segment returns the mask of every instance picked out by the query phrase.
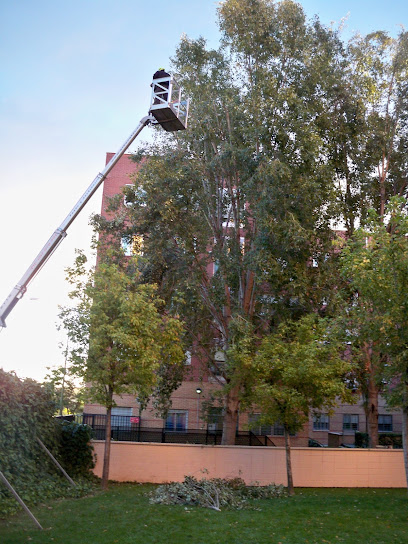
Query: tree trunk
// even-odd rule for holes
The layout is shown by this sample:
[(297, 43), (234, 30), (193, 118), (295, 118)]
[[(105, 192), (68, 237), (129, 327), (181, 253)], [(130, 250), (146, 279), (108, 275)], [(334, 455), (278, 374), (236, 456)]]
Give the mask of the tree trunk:
[(239, 387), (236, 386), (229, 391), (228, 392), (225, 399), (225, 411), (223, 421), (223, 427), (221, 445), (234, 445), (235, 443), (236, 432), (238, 420), (239, 398)]
[(286, 461), (287, 473), (287, 486), (289, 495), (294, 495), (294, 491), (292, 471), (291, 458), (291, 452), (290, 435), (288, 430), (285, 426), (284, 430), (285, 442)]
[(406, 476), (407, 489), (408, 491), (408, 441), (407, 443), (408, 435), (408, 390), (407, 392), (408, 385), (406, 385), (403, 397), (402, 424), (402, 431), (403, 451), (405, 472)]
[(379, 388), (376, 383), (376, 373), (377, 369), (374, 360), (375, 354), (372, 345), (366, 343), (363, 348), (365, 357), (365, 370), (367, 374), (367, 393), (366, 414), (369, 439), (369, 448), (375, 448), (378, 444), (379, 440), (378, 433), (378, 404)]
[(102, 489), (106, 490), (108, 487), (109, 470), (110, 460), (111, 435), (111, 407), (107, 408), (106, 425), (105, 441), (104, 456), (103, 466), (102, 481)]
[(378, 403), (379, 389), (375, 382), (374, 371), (370, 371), (368, 378), (368, 388), (367, 409), (368, 423), (369, 445), (370, 448), (374, 448), (378, 445), (379, 441), (378, 428)]
[(387, 157), (384, 151), (381, 164), (381, 167), (379, 167), (379, 174), (380, 196), (380, 214), (381, 222), (384, 222), (385, 209), (387, 201), (385, 184), (390, 163), (389, 160), (389, 154)]

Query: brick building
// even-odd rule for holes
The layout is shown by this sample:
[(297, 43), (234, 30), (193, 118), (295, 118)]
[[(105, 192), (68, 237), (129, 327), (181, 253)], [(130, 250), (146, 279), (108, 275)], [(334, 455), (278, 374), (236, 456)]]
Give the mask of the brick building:
[[(209, 399), (211, 392), (218, 387), (213, 378), (204, 375), (200, 372), (198, 360), (186, 354), (186, 377), (182, 384), (172, 395), (172, 406), (166, 421), (156, 417), (151, 407), (140, 413), (136, 399), (129, 394), (115, 398), (117, 405), (112, 412), (112, 424), (127, 429), (166, 429), (170, 431), (200, 430), (209, 433), (222, 429), (221, 410), (216, 410), (205, 420), (203, 416), (203, 404)], [(332, 415), (325, 414), (311, 416), (308, 424), (292, 438), (292, 446), (307, 446), (310, 438), (321, 445), (334, 444), (354, 444), (355, 431), (366, 432), (366, 419), (362, 400), (360, 396), (353, 405), (340, 405)], [(138, 169), (138, 165), (131, 160), (130, 155), (123, 155), (104, 181), (101, 215), (105, 215), (109, 198), (121, 193), (124, 186), (132, 184), (131, 177)], [(239, 414), (239, 430), (246, 431), (251, 427), (253, 435), (259, 437), (262, 443), (266, 436), (265, 444), (280, 446), (284, 445), (283, 427), (279, 424), (259, 426), (249, 424), (255, 420), (257, 414)], [(384, 399), (379, 398), (379, 432), (393, 432), (400, 433), (402, 428), (402, 418), (400, 413), (388, 411)], [(84, 421), (93, 422), (97, 421), (97, 416), (106, 414), (106, 408), (96, 404), (86, 404), (83, 413), (94, 417)], [(115, 155), (107, 152), (106, 163)], [(129, 249), (124, 243), (124, 249)]]

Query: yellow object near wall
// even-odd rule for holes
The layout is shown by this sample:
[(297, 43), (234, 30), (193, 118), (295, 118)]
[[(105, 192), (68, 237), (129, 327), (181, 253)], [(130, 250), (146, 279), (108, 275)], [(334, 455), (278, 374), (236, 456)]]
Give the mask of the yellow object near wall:
[[(247, 484), (256, 482), (263, 486), (271, 483), (287, 485), (285, 449), (278, 447), (215, 446), (179, 444), (112, 442), (109, 479), (117, 481), (133, 481), (143, 483), (163, 483), (183, 480), (186, 475), (211, 478), (216, 477), (223, 478), (242, 477)], [(406, 484), (402, 450), (379, 449), (315, 448), (292, 448), (292, 468), (295, 487), (331, 487), (404, 488)], [(104, 452), (104, 441), (93, 441), (98, 460), (94, 471), (101, 478)]]

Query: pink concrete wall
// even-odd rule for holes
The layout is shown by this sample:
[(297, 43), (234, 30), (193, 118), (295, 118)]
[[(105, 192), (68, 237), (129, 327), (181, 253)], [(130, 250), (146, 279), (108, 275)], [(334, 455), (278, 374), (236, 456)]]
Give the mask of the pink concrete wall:
[[(130, 481), (160, 483), (183, 480), (185, 475), (191, 475), (199, 478), (204, 477), (203, 470), (208, 471), (207, 477), (220, 477), (227, 478), (240, 476), (248, 483), (258, 482), (262, 485), (273, 483), (286, 485), (286, 465), (284, 448), (231, 446), (210, 446), (179, 444), (163, 444), (120, 442), (113, 442), (111, 450), (110, 479), (118, 481)], [(389, 487), (402, 488), (406, 486), (402, 450), (339, 449), (319, 448), (292, 448), (292, 464), (294, 483), (295, 487)], [(103, 453), (104, 441), (94, 441), (97, 462), (95, 472), (99, 477), (102, 473)]]

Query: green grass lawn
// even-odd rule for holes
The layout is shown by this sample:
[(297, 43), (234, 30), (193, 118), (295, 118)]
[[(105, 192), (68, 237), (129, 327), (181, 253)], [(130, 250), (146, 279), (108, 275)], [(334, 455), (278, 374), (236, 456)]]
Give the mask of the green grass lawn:
[(115, 484), (106, 492), (98, 492), (93, 496), (77, 499), (67, 499), (32, 509), (45, 531), (38, 530), (27, 516), (22, 514), (0, 522), (0, 544), (19, 544), (28, 542), (32, 544), (149, 544), (279, 544), (338, 543), (361, 544), (408, 544), (408, 497), (405, 489), (297, 489), (293, 498), (253, 501), (249, 510), (216, 512), (212, 510), (174, 506), (150, 505), (146, 494), (154, 486), (131, 484)]

